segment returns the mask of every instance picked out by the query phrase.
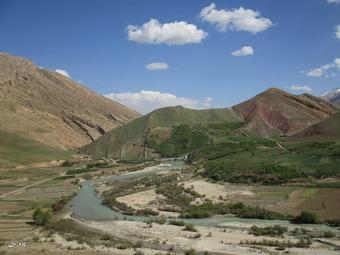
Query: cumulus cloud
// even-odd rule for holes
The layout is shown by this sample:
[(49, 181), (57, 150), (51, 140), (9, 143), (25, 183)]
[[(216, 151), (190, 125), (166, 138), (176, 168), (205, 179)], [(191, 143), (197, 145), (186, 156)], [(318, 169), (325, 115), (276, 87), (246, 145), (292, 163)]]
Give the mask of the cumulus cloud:
[(336, 38), (340, 39), (340, 25), (337, 25), (335, 28), (335, 32)]
[(328, 3), (332, 3), (339, 4), (340, 2), (340, 0), (327, 0)]
[(245, 56), (254, 55), (254, 51), (252, 47), (250, 46), (243, 46), (241, 49), (234, 51), (231, 52), (231, 55), (234, 56)]
[(161, 62), (153, 62), (155, 63), (151, 63), (146, 65), (146, 69), (153, 71), (158, 70), (165, 70), (169, 68), (169, 65), (167, 63)]
[(309, 92), (313, 90), (308, 86), (294, 85), (293, 85), (289, 87), (291, 88), (289, 89), (296, 91), (304, 91)]
[(244, 31), (249, 32), (255, 34), (259, 32), (263, 31), (274, 25), (270, 19), (261, 16), (260, 12), (245, 8), (241, 7), (237, 9), (219, 9), (221, 10), (216, 9), (216, 5), (212, 2), (210, 5), (202, 9), (199, 16), (202, 20), (210, 23), (216, 26), (218, 30), (224, 32), (227, 30)]
[(329, 74), (330, 69), (331, 70), (338, 69), (340, 70), (340, 58), (337, 58), (331, 63), (323, 65), (320, 67), (312, 69), (306, 72), (306, 75), (312, 77), (320, 77), (325, 76), (327, 77), (334, 76), (334, 73)]
[(151, 20), (141, 26), (131, 25), (127, 26), (128, 36), (128, 40), (130, 40), (138, 43), (157, 44), (180, 45), (192, 43), (200, 43), (203, 39), (207, 37), (207, 33), (201, 29), (197, 28), (196, 25), (190, 24), (186, 22), (182, 21), (176, 21), (171, 23), (167, 23), (161, 24), (158, 20), (154, 19), (149, 19)]
[(187, 108), (197, 109), (211, 107), (211, 103), (213, 100), (213, 98), (208, 97), (203, 100), (204, 101), (195, 99), (179, 97), (173, 94), (169, 93), (165, 93), (158, 91), (151, 91), (141, 90), (143, 91), (132, 93), (133, 92), (117, 93), (112, 93), (105, 95), (106, 97), (119, 102), (137, 111), (145, 114), (150, 112), (156, 109), (169, 106), (175, 106), (180, 105)]
[(69, 78), (71, 78), (70, 74), (66, 71), (61, 69), (57, 69), (54, 71)]

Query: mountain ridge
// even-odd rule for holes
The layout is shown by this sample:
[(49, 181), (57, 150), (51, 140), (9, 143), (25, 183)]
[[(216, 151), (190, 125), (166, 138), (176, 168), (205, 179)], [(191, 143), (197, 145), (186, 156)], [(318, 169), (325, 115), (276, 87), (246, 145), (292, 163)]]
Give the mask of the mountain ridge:
[(12, 56), (6, 53), (0, 53), (0, 104), (2, 111), (0, 115), (2, 120), (0, 124), (0, 130), (13, 133), (17, 133), (25, 137), (28, 137), (50, 146), (65, 149), (75, 149), (95, 140), (97, 138), (113, 128), (124, 124), (141, 115), (136, 112), (118, 103), (97, 94), (63, 75), (50, 70), (41, 68), (36, 66), (29, 60), (19, 57)]
[(322, 94), (321, 97), (322, 98), (327, 101), (332, 103), (339, 107), (340, 107), (340, 88), (335, 88), (331, 90), (326, 92), (327, 93)]
[(320, 121), (332, 115), (337, 112), (337, 109), (331, 104), (324, 100), (309, 94), (295, 95), (286, 92), (276, 88), (270, 88), (243, 102), (232, 107), (237, 112), (249, 123), (248, 127), (245, 130), (253, 134), (262, 136), (283, 135), (289, 135), (294, 133)]
[(82, 153), (93, 154), (100, 157), (102, 156), (120, 158), (149, 158), (158, 157), (156, 153), (150, 148), (151, 138), (157, 137), (162, 140), (169, 138), (173, 127), (183, 125), (190, 125), (219, 122), (239, 122), (244, 120), (231, 109), (214, 109), (200, 110), (188, 109), (181, 106), (176, 106), (174, 107), (168, 107), (157, 109), (150, 113), (132, 121), (123, 126), (114, 129), (104, 135), (92, 143), (83, 147), (81, 151)]
[(98, 156), (121, 158), (139, 158), (158, 157), (154, 152), (155, 146), (164, 150), (164, 146), (163, 141), (167, 143), (168, 148), (172, 148), (169, 143), (176, 141), (180, 138), (183, 143), (188, 143), (188, 140), (185, 141), (185, 134), (194, 138), (200, 131), (196, 128), (187, 130), (183, 129), (178, 132), (182, 132), (176, 139), (171, 139), (173, 135), (179, 135), (172, 133), (178, 131), (174, 127), (184, 125), (194, 126), (215, 123), (225, 124), (229, 123), (242, 122), (245, 123), (232, 132), (239, 135), (267, 137), (282, 135), (290, 135), (296, 132), (304, 129), (336, 113), (337, 109), (327, 102), (317, 97), (306, 94), (296, 96), (275, 88), (270, 88), (265, 91), (246, 101), (230, 108), (219, 109), (197, 110), (188, 109), (179, 106), (162, 108), (136, 119), (125, 125), (114, 129), (92, 143), (82, 148), (81, 152)]

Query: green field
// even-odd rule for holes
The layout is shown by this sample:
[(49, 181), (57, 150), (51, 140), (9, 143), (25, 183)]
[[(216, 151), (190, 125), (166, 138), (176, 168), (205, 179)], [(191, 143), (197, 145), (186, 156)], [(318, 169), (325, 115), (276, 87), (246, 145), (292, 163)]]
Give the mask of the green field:
[(173, 128), (168, 138), (164, 140), (156, 135), (151, 136), (150, 143), (151, 147), (158, 153), (166, 157), (175, 157), (188, 154), (189, 161), (198, 163), (204, 170), (200, 172), (203, 176), (208, 177), (216, 181), (224, 181), (240, 183), (282, 184), (292, 179), (301, 178), (305, 178), (340, 177), (340, 139), (327, 140), (323, 139), (316, 140), (300, 139), (295, 140), (283, 138), (269, 138), (249, 137), (236, 131), (245, 124), (241, 122), (227, 123), (221, 122), (221, 123), (190, 125), (180, 125)]
[(54, 160), (69, 159), (72, 153), (60, 149), (56, 149), (40, 143), (31, 139), (25, 138), (19, 135), (0, 131), (0, 167), (13, 167), (19, 165), (27, 165), (32, 163), (49, 161)]

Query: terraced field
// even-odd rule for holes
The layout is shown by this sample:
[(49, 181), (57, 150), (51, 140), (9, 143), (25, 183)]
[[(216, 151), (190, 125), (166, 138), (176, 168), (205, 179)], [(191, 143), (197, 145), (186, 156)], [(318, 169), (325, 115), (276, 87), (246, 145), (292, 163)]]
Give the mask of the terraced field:
[(12, 240), (24, 240), (25, 238), (32, 237), (32, 233), (36, 230), (36, 226), (30, 224), (32, 221), (32, 214), (34, 209), (39, 206), (50, 206), (62, 197), (70, 196), (76, 191), (77, 187), (73, 182), (75, 178), (65, 179), (60, 177), (65, 171), (65, 167), (55, 167), (51, 168), (39, 168), (17, 169), (13, 169), (2, 172), (2, 181), (0, 185), (0, 242), (6, 242)]

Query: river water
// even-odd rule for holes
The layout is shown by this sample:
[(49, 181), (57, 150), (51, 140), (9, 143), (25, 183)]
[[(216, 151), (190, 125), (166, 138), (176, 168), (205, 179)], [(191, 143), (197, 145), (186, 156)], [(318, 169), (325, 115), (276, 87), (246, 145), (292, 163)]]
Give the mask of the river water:
[[(89, 220), (98, 221), (123, 220), (138, 221), (142, 222), (149, 217), (143, 216), (134, 216), (126, 215), (102, 205), (102, 199), (95, 193), (95, 187), (104, 183), (115, 181), (127, 181), (144, 176), (165, 171), (169, 171), (182, 169), (184, 165), (184, 161), (179, 159), (168, 159), (159, 165), (145, 168), (143, 170), (120, 175), (108, 176), (102, 177), (87, 181), (82, 182), (82, 186), (75, 197), (67, 205), (72, 212), (72, 216), (78, 218)], [(201, 219), (179, 219), (181, 220), (192, 223), (199, 226), (216, 226), (226, 224), (231, 224), (237, 226), (237, 223), (243, 224), (241, 223), (268, 225), (276, 224), (287, 225), (293, 225), (288, 221), (251, 219), (241, 218), (230, 216), (218, 216), (214, 217)], [(307, 227), (319, 230), (333, 230), (335, 229), (325, 225), (312, 225), (302, 224), (297, 227)]]

